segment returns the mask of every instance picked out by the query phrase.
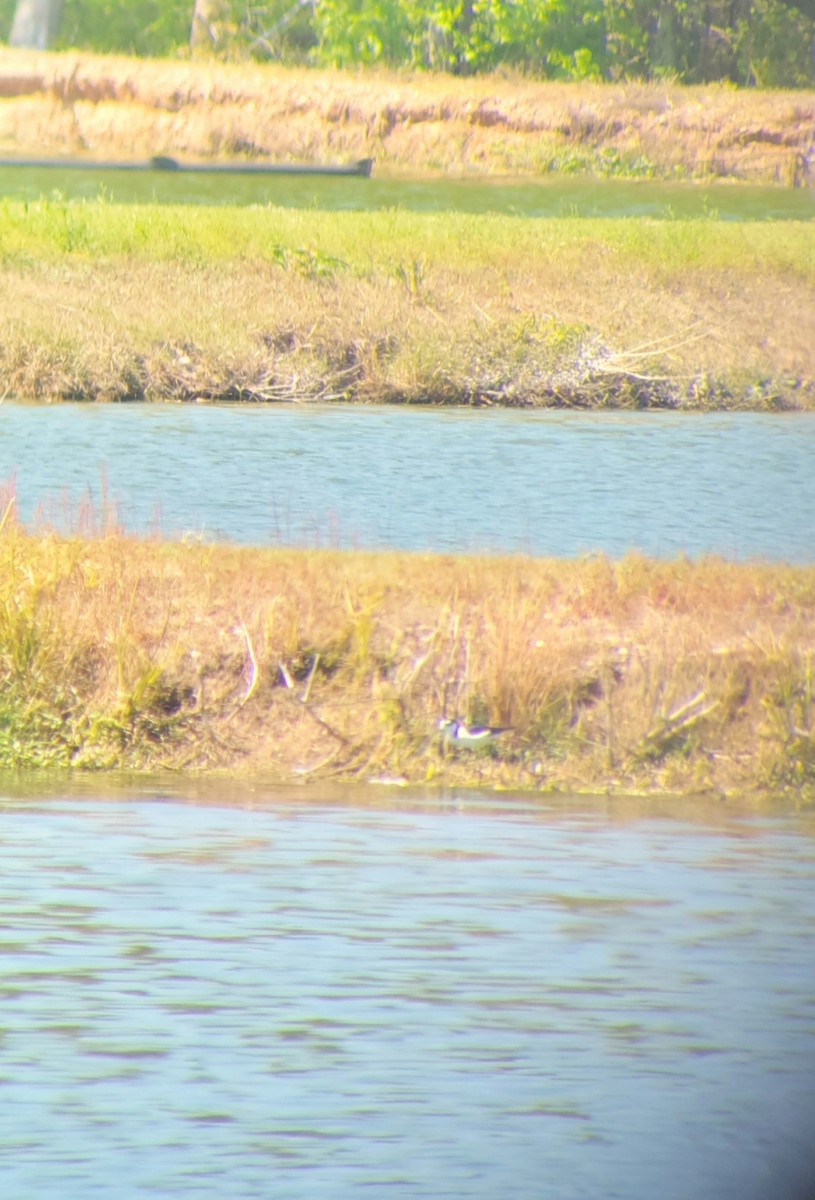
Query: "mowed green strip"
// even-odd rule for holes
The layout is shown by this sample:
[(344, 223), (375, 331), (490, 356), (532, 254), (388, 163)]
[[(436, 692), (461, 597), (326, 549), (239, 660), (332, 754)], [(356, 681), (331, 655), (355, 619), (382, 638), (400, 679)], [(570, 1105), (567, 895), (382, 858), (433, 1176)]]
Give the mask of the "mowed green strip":
[(815, 237), (810, 222), (723, 222), (711, 218), (688, 220), (557, 218), (528, 218), (506, 215), (447, 213), (420, 214), (400, 211), (337, 212), (275, 208), (127, 205), (98, 201), (45, 199), (34, 202), (6, 201), (0, 205), (0, 258), (5, 265), (55, 261), (68, 255), (72, 260), (105, 258), (198, 265), (228, 261), (279, 263), (285, 250), (305, 251), (325, 261), (325, 274), (345, 269), (362, 276), (423, 256), (428, 265), (460, 271), (516, 267), (537, 262), (566, 265), (602, 247), (622, 264), (676, 275), (701, 269), (732, 270), (747, 276), (792, 274), (801, 282), (815, 283)]

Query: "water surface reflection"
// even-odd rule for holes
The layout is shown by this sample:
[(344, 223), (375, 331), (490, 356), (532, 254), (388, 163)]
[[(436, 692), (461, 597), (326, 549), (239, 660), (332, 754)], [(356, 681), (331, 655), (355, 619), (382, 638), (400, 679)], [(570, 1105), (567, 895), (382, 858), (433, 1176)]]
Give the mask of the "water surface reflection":
[(16, 473), (20, 515), (28, 522), (38, 511), (58, 523), (90, 493), (98, 505), (104, 472), (128, 530), (224, 538), (243, 543), (358, 546), (451, 552), (496, 551), (568, 556), (599, 550), (617, 557), (632, 548), (663, 558), (681, 553), (810, 562), (815, 559), (815, 413), (787, 414), (584, 413), (407, 409), (299, 405), (228, 408), (156, 405), (25, 407), (7, 404), (0, 408), (0, 480)]
[(468, 795), (412, 796), (361, 806), (339, 796), (320, 801), (246, 790), (239, 806), (181, 803), (181, 797), (116, 799), (7, 797), (0, 808), (0, 937), (2, 944), (0, 1075), (3, 1196), (16, 1200), (56, 1194), (63, 1200), (171, 1196), (219, 1198), (344, 1196), (390, 1191), (404, 1197), (768, 1197), (803, 1194), (811, 1157), (815, 1052), (815, 910), (813, 820), (790, 815), (696, 819), (688, 809), (675, 816), (560, 805)]

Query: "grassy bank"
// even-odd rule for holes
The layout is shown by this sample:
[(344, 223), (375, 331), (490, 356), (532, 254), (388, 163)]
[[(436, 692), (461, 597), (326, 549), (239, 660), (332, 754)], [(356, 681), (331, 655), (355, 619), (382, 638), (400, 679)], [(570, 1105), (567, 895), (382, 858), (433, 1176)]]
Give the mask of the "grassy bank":
[[(0, 542), (0, 768), (32, 767), (257, 772), (276, 778), (390, 778), (552, 789), (780, 791), (815, 799), (815, 569), (682, 561), (660, 563), (636, 557), (566, 561), (247, 549), (127, 540), (113, 530), (93, 539), (34, 536), (17, 528), (8, 509)], [(513, 731), (489, 753), (444, 751), (435, 732), (435, 721), (444, 714), (510, 725)]]
[(0, 203), (0, 374), (4, 395), (24, 399), (151, 400), (337, 398), (357, 401), (706, 408), (807, 408), (815, 404), (815, 240), (807, 223), (561, 219), (545, 221), (506, 216), (399, 212), (341, 213), (271, 209), (140, 206), (54, 200)]
[(540, 174), (555, 171), (670, 178), (739, 179), (805, 186), (815, 119), (815, 95), (807, 91), (784, 92), (652, 84), (542, 83), (508, 79), (295, 70), (272, 66), (172, 63), (76, 54), (46, 54), (5, 50), (0, 68), (0, 145), (4, 152), (51, 154), (84, 152), (103, 157), (161, 154), (267, 156), (282, 160), (375, 157), (378, 170)]

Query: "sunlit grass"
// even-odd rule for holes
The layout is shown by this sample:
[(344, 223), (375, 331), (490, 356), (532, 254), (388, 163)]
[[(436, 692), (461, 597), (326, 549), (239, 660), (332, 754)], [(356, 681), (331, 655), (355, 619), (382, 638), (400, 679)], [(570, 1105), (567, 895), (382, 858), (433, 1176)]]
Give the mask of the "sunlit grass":
[[(815, 239), (809, 222), (721, 222), (707, 218), (668, 221), (643, 218), (527, 218), (503, 214), (417, 213), (403, 210), (343, 212), (268, 207), (130, 204), (46, 198), (30, 202), (4, 200), (0, 206), (0, 255), (5, 264), (106, 259), (123, 259), (136, 262), (171, 262), (191, 266), (223, 262), (280, 264), (280, 248), (313, 252), (312, 268), (319, 270), (323, 258), (330, 274), (345, 266), (359, 277), (393, 269), (422, 255), (430, 268), (466, 271), (534, 269), (541, 263), (579, 269), (582, 255), (600, 250), (615, 257), (621, 266), (657, 272), (667, 281), (697, 269), (734, 271), (745, 276), (789, 274), (811, 285), (815, 280)], [(298, 269), (308, 275), (309, 263), (304, 259)]]

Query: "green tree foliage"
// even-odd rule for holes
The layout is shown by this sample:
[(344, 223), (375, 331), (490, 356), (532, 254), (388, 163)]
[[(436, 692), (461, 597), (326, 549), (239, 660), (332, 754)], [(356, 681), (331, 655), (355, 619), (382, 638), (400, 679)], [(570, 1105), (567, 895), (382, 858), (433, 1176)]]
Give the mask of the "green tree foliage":
[[(796, 4), (780, 0), (657, 0), (605, 0), (604, 7), (608, 54), (605, 71), (609, 78), (668, 77), (687, 83), (705, 83), (719, 80), (770, 87), (812, 86), (815, 81), (815, 0), (797, 0)], [(806, 8), (814, 11), (807, 17)]]
[(490, 71), (505, 65), (541, 75), (575, 77), (600, 76), (604, 53), (603, 0), (382, 0), (372, 4), (365, 0), (318, 0), (314, 16), (317, 39), (312, 60), (323, 65), (347, 66), (361, 61), (447, 70), (460, 74)]
[(752, 4), (743, 6), (745, 10), (732, 29), (732, 43), (735, 65), (729, 76), (737, 82), (765, 87), (812, 87), (815, 82), (815, 0), (803, 0), (798, 4), (783, 4), (770, 0), (757, 0)]
[[(287, 62), (346, 67), (374, 64), (449, 71), (460, 75), (509, 68), (537, 77), (584, 79), (669, 78), (692, 84), (723, 80), (742, 85), (798, 87), (815, 85), (815, 0), (266, 0), (221, 0), (213, 52), (225, 57), (253, 56)], [(188, 52), (193, 0), (65, 0), (56, 46), (149, 55), (176, 55)], [(16, 0), (0, 0), (0, 32), (9, 34)]]
[[(64, 0), (58, 34), (52, 44), (53, 48), (77, 47), (95, 51), (145, 55), (171, 54), (178, 46), (188, 41), (192, 8), (192, 0)], [(0, 35), (7, 38), (13, 19), (15, 0), (0, 0)]]
[(543, 77), (590, 78), (670, 78), (693, 84), (723, 80), (745, 85), (778, 86), (811, 86), (815, 81), (815, 0), (501, 0), (499, 0), (315, 0), (313, 24), (316, 42), (310, 58), (318, 64), (342, 66), (376, 63), (448, 70), (460, 74), (509, 67)]
[(57, 47), (81, 46), (99, 52), (120, 52), (139, 55), (170, 52), (176, 45), (186, 43), (189, 36), (192, 4), (178, 0), (139, 0), (135, 4), (116, 0), (65, 0)]

